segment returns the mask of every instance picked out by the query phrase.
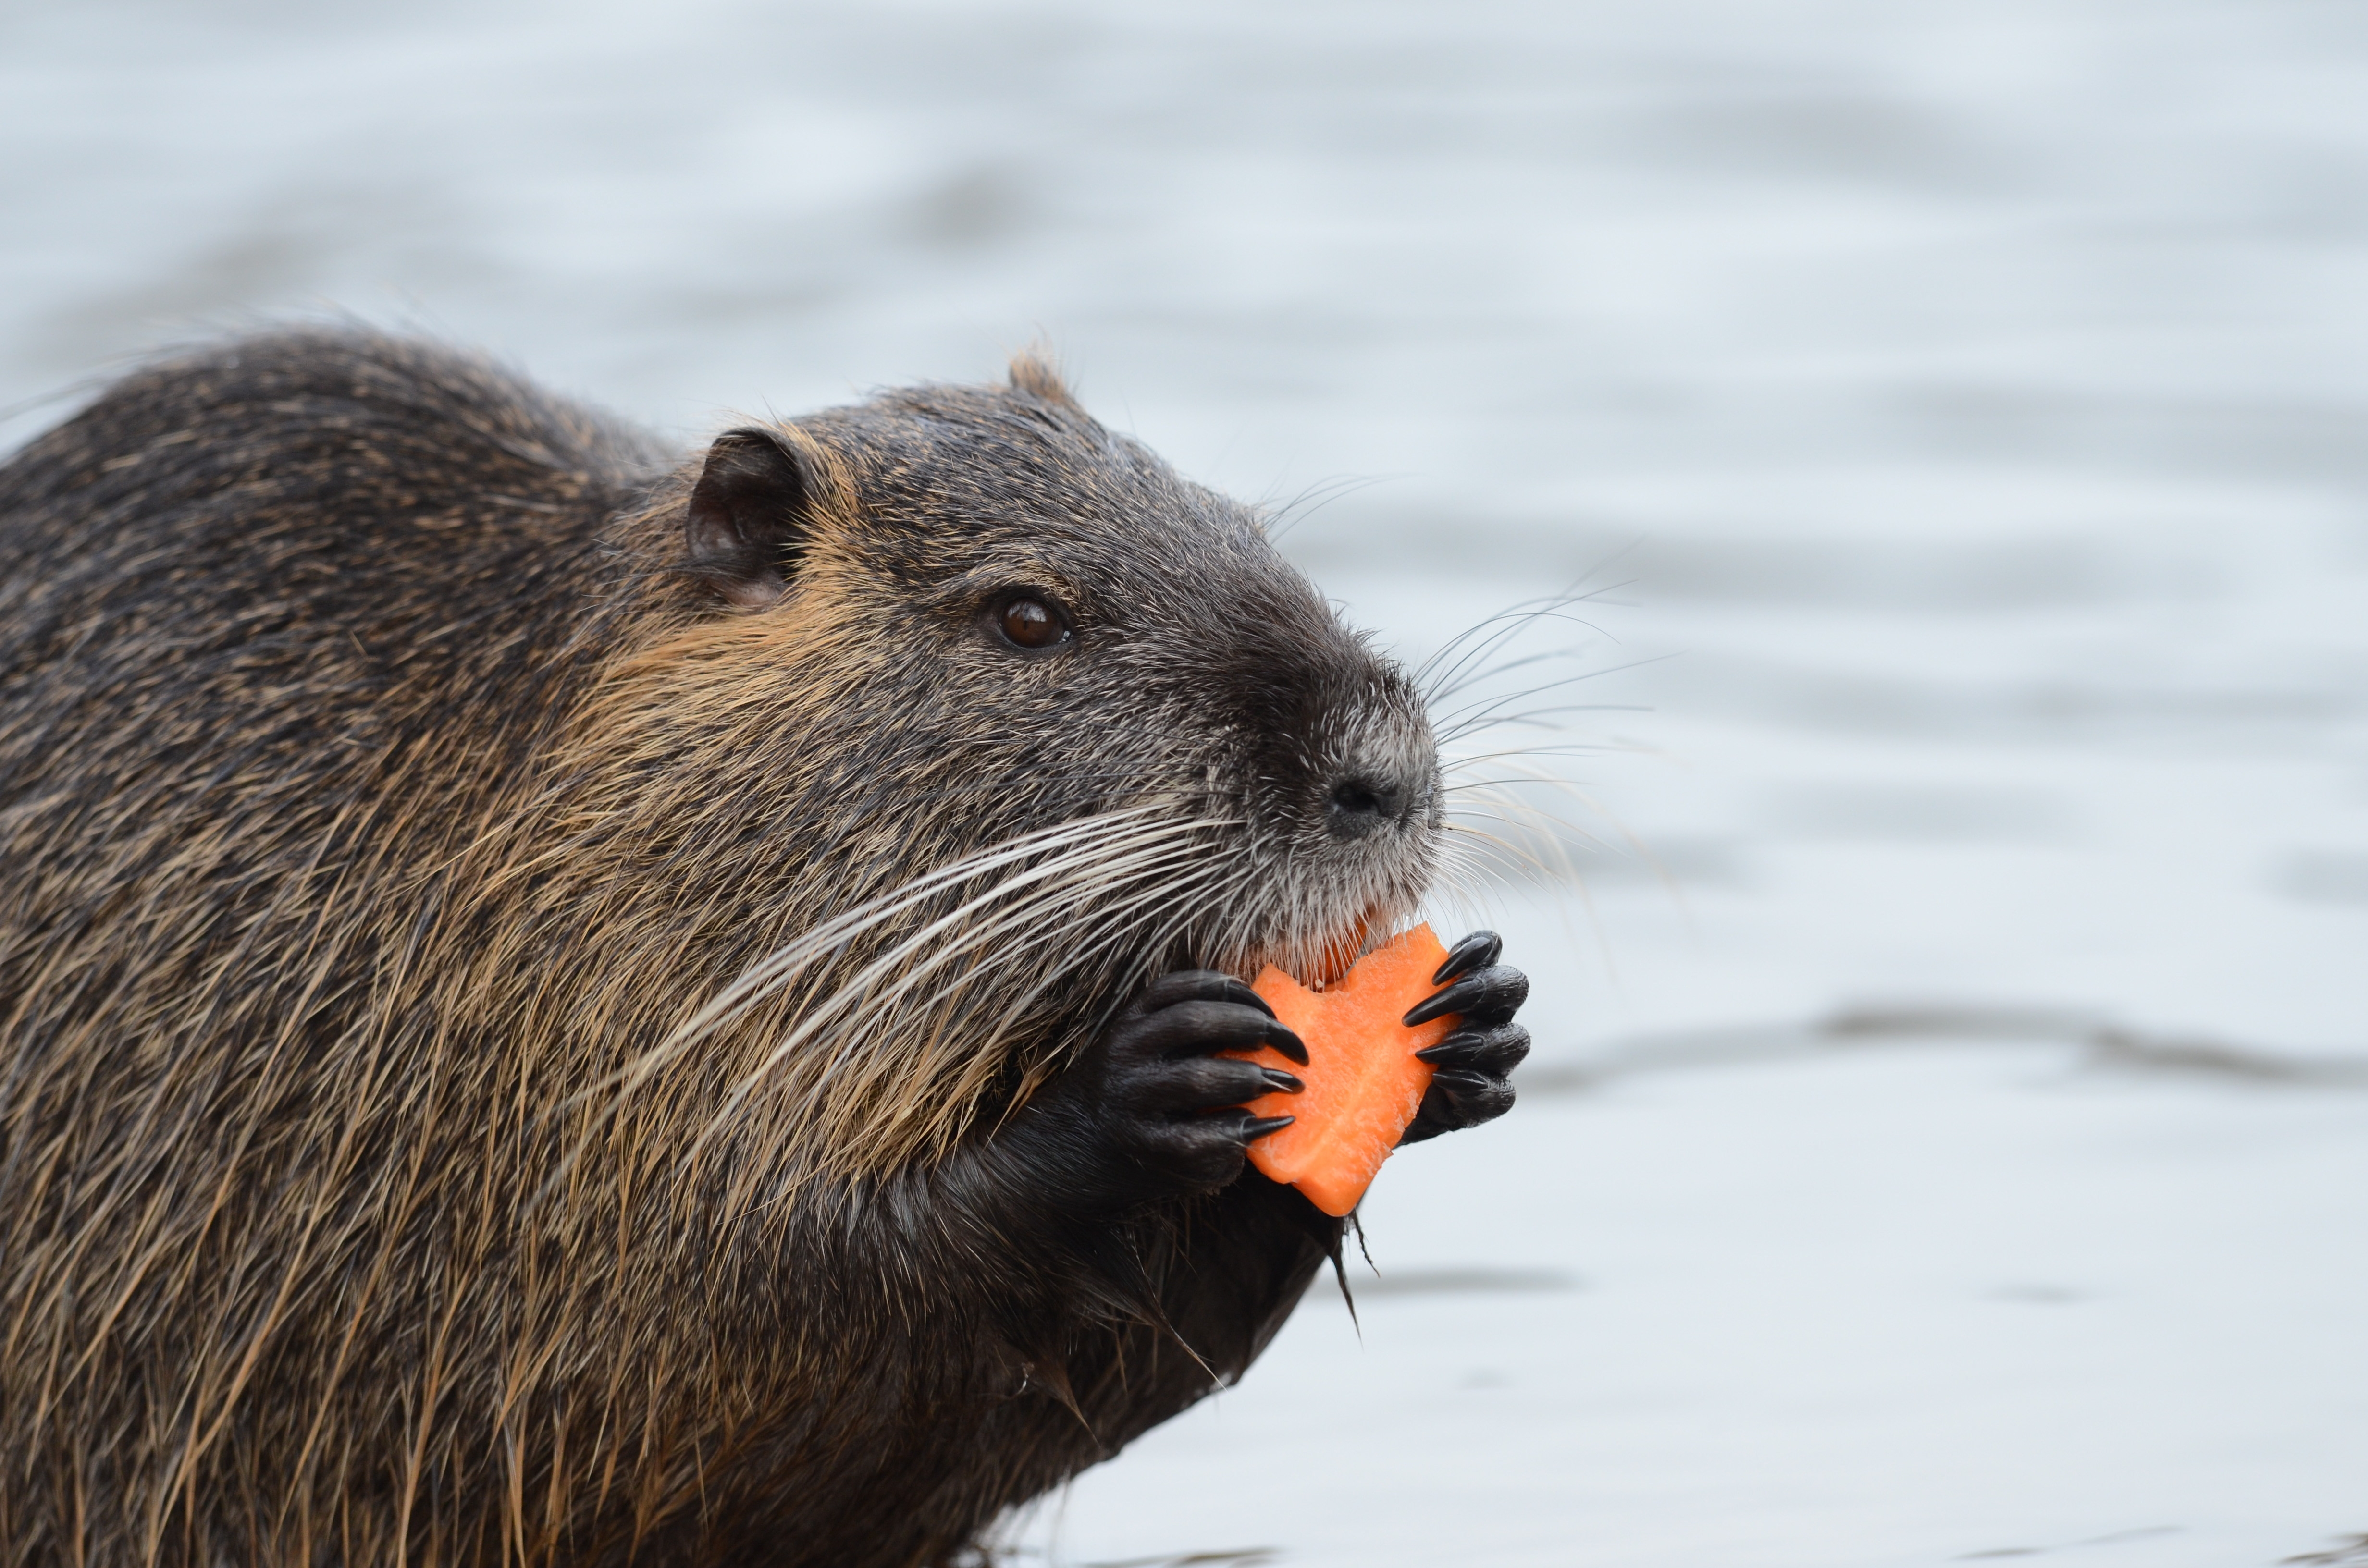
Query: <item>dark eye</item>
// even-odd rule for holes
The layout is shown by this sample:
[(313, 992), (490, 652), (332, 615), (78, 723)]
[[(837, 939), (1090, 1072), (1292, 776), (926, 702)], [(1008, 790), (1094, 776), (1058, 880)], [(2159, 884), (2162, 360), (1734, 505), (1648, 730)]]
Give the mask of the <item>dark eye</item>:
[(1014, 645), (1030, 651), (1052, 648), (1068, 640), (1071, 634), (1066, 619), (1055, 607), (1037, 597), (1020, 597), (1007, 603), (996, 615), (996, 623), (1004, 637)]

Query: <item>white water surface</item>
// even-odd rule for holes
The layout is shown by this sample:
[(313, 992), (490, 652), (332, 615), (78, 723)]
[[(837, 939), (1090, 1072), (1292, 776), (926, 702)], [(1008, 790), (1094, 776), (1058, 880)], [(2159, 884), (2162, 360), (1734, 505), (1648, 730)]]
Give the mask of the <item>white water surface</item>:
[(1554, 870), (1486, 904), (1535, 983), (1523, 1105), (1502, 1125), (1407, 1153), (1368, 1202), (1360, 1334), (1320, 1290), (1248, 1379), (1014, 1524), (1021, 1561), (1845, 1568), (2040, 1558), (2113, 1568), (2342, 1561), (2368, 1516), (2368, 9), (2339, 0), (1676, 0), (1662, 6), (1108, 4), (187, 6), (83, 0), (0, 7), (0, 441), (28, 437), (127, 356), (252, 321), (335, 310), (492, 347), (544, 379), (692, 439), (738, 411), (796, 411), (905, 379), (982, 377), (1040, 334), (1057, 347), (1088, 404), (1201, 478), (1291, 508), (1282, 547), (1412, 659), (1505, 606), (1577, 585), (1595, 597), (1518, 646), (1569, 653), (1506, 680), (1582, 673), (1565, 727), (1473, 738), (1586, 748), (1531, 760), (1582, 793), (1531, 795), (1570, 825), (1517, 835)]

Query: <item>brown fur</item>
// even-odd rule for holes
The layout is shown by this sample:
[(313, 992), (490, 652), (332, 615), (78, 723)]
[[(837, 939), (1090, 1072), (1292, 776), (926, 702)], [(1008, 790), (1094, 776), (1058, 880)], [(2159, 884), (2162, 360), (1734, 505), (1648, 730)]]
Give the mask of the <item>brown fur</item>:
[[(1361, 917), (1405, 909), (1429, 878), (1437, 812), (1390, 852), (1327, 841), (1307, 801), (1347, 756), (1429, 753), (1417, 703), (1268, 549), (1254, 518), (1095, 425), (1040, 361), (1022, 360), (1007, 389), (920, 388), (780, 427), (809, 484), (789, 592), (745, 611), (677, 568), (698, 460), (671, 467), (641, 437), (449, 352), (356, 335), (290, 333), (232, 345), (135, 374), (0, 472), (0, 1562), (36, 1565), (949, 1561), (994, 1519), (1243, 1369), (1338, 1235), (1294, 1195), (1259, 1180), (1074, 1225), (964, 1165), (1146, 978), (1173, 967), (1304, 960)], [(1079, 604), (1097, 662), (1002, 664), (973, 632), (980, 596), (1011, 581), (1051, 585)], [(1014, 859), (929, 886), (877, 926), (848, 922), (930, 874), (1019, 839)]]

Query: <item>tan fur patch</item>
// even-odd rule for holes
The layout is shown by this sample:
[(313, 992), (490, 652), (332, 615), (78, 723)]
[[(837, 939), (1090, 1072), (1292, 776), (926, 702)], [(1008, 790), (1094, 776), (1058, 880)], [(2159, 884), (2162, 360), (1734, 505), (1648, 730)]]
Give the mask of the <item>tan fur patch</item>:
[(1053, 360), (1050, 350), (1041, 344), (1018, 352), (1009, 362), (1008, 381), (1014, 388), (1052, 403), (1072, 409), (1079, 409), (1079, 405)]

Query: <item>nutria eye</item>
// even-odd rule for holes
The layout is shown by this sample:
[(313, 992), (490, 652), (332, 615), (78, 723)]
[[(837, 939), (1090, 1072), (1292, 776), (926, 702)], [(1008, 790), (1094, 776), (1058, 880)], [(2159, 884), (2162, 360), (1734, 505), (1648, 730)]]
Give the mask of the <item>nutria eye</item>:
[(1065, 617), (1051, 605), (1033, 597), (1020, 597), (1008, 602), (1001, 610), (996, 621), (1004, 637), (1018, 647), (1031, 650), (1048, 649), (1066, 641), (1072, 636)]

